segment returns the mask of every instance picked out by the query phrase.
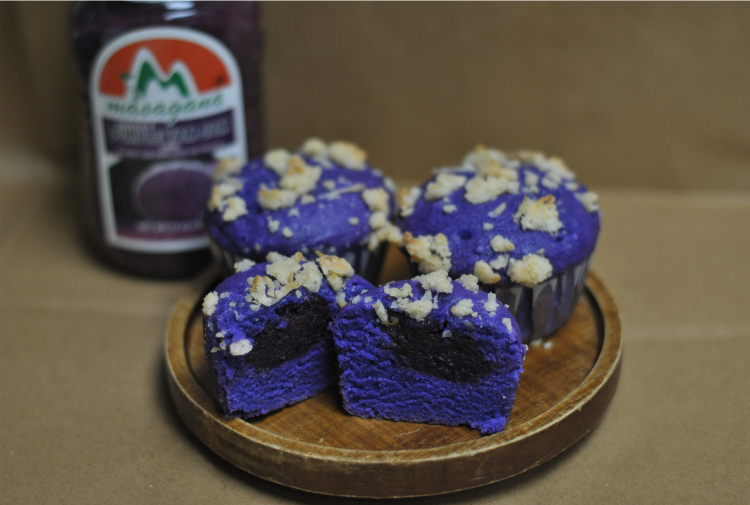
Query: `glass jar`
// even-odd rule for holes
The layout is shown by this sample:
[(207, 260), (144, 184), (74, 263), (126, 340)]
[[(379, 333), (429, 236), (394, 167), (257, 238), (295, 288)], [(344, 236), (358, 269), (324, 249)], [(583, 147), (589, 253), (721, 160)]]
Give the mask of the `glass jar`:
[(150, 277), (175, 278), (191, 276), (207, 264), (211, 258), (201, 216), (211, 189), (211, 173), (220, 159), (240, 163), (261, 154), (264, 148), (262, 121), (260, 73), (262, 46), (259, 5), (254, 2), (174, 2), (79, 2), (73, 8), (71, 28), (74, 53), (83, 79), (82, 99), (85, 113), (82, 136), (84, 140), (82, 178), (85, 225), (94, 245), (106, 260), (125, 271)]

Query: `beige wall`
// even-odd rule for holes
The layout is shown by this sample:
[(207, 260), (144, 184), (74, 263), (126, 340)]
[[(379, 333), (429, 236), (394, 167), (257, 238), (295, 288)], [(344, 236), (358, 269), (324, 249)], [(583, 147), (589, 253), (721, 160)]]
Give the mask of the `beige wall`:
[[(616, 3), (612, 4), (474, 3), (269, 3), (264, 4), (267, 39), (265, 73), (269, 146), (295, 146), (308, 135), (355, 140), (368, 150), (375, 162), (395, 177), (423, 178), (433, 166), (455, 162), (477, 142), (507, 148), (537, 148), (562, 155), (584, 180), (595, 186), (750, 189), (750, 3)], [(33, 131), (50, 155), (69, 158), (76, 145), (72, 126), (75, 95), (66, 39), (67, 4), (1, 4), (2, 27), (2, 148), (7, 150), (9, 130), (18, 128), (13, 115), (27, 98), (37, 113)], [(7, 84), (19, 69), (8, 67), (20, 50), (26, 86)]]

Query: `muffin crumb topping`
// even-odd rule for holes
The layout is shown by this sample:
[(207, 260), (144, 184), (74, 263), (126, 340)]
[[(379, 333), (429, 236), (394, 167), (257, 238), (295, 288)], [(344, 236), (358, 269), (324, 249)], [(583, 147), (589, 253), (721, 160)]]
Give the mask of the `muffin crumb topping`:
[(431, 182), (426, 186), (426, 190), (424, 196), (425, 201), (432, 201), (446, 196), (465, 185), (467, 179), (466, 176), (443, 173), (436, 176), (435, 182)]
[(400, 288), (394, 288), (396, 287), (391, 288), (386, 285), (384, 288), (384, 292), (390, 296), (396, 298), (408, 298), (413, 295), (411, 285), (406, 283)]
[(291, 155), (286, 149), (275, 149), (267, 152), (264, 157), (264, 164), (280, 176), (282, 176), (286, 173), (288, 165), (288, 161)]
[(575, 196), (589, 213), (595, 212), (599, 209), (598, 204), (598, 196), (595, 192), (587, 191), (589, 192), (577, 193), (576, 192)]
[(514, 221), (519, 222), (524, 230), (530, 230), (543, 231), (552, 234), (556, 233), (563, 225), (559, 219), (558, 211), (555, 203), (555, 199), (553, 195), (547, 195), (535, 201), (527, 196), (525, 196), (514, 217)]
[(318, 257), (317, 262), (334, 292), (340, 291), (343, 286), (345, 279), (353, 276), (354, 272), (353, 268), (345, 259), (335, 256), (325, 255), (316, 250)]
[(234, 272), (237, 273), (246, 271), (256, 264), (255, 262), (249, 259), (245, 258), (233, 264)]
[(509, 240), (505, 238), (500, 235), (497, 235), (491, 239), (490, 245), (492, 249), (496, 252), (509, 252), (515, 250), (515, 245)]
[(415, 277), (414, 280), (418, 281), (424, 290), (429, 291), (434, 291), (438, 293), (452, 293), (453, 289), (453, 285), (446, 270), (440, 269), (429, 273)]
[(548, 259), (538, 254), (526, 254), (521, 260), (510, 259), (509, 263), (508, 274), (512, 281), (527, 287), (533, 287), (550, 277), (552, 273), (552, 266)]
[(494, 316), (496, 311), (499, 307), (499, 303), (497, 302), (496, 293), (488, 293), (488, 299), (486, 303), (485, 301), (484, 308), (490, 315)]
[(479, 281), (485, 284), (495, 284), (501, 280), (501, 276), (493, 271), (493, 270), (488, 263), (482, 260), (478, 260), (480, 261), (475, 262), (473, 270), (473, 275), (477, 277)]
[(207, 316), (211, 316), (214, 312), (218, 303), (219, 299), (218, 294), (214, 291), (207, 294), (204, 298), (202, 306), (202, 310), (203, 314)]
[(458, 280), (464, 287), (474, 293), (478, 293), (479, 288), (478, 281), (479, 280), (475, 275), (467, 274), (462, 274)]
[(473, 304), (472, 300), (468, 299), (463, 299), (451, 308), (451, 313), (458, 317), (465, 317), (470, 315), (476, 318), (478, 315), (478, 313), (473, 311)]
[(403, 242), (410, 256), (410, 261), (418, 263), (419, 270), (424, 273), (430, 273), (440, 269), (449, 271), (451, 267), (451, 262), (450, 258), (452, 254), (447, 238), (444, 234), (440, 233), (434, 236), (428, 235), (421, 235), (415, 238), (410, 232), (406, 232), (403, 236)]
[(415, 204), (421, 195), (421, 187), (415, 186), (407, 190), (405, 189), (400, 191), (399, 196), (399, 201), (400, 213), (402, 217), (408, 217), (413, 213)]
[(328, 148), (329, 155), (331, 159), (343, 166), (355, 170), (363, 170), (365, 167), (365, 163), (367, 156), (366, 152), (353, 143), (341, 141), (335, 141), (330, 144)]

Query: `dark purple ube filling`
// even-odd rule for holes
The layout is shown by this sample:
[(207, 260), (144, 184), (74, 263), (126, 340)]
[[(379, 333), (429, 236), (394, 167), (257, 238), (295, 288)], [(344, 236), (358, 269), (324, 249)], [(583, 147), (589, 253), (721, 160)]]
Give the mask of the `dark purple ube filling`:
[(489, 374), (493, 368), (492, 364), (484, 359), (483, 354), (472, 337), (469, 329), (465, 332), (454, 331), (451, 338), (443, 338), (443, 333), (447, 328), (446, 322), (428, 318), (420, 322), (395, 311), (388, 310), (389, 319), (396, 317), (400, 324), (385, 328), (391, 339), (391, 346), (404, 366), (410, 367), (417, 371), (449, 381), (462, 382), (477, 382), (480, 378)]

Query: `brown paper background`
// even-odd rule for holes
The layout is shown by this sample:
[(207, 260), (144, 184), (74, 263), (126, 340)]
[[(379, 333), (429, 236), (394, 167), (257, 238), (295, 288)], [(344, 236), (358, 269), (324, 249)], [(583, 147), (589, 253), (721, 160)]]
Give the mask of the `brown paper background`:
[[(362, 145), (382, 169), (399, 178), (424, 178), (430, 168), (456, 162), (478, 142), (507, 149), (532, 148), (562, 155), (584, 180), (593, 186), (750, 189), (750, 3), (350, 3), (264, 3), (267, 48), (264, 68), (269, 146), (294, 147), (309, 135), (350, 139)], [(35, 132), (48, 153), (61, 159), (72, 159), (76, 148), (74, 72), (66, 38), (69, 2), (3, 4), (3, 19), (17, 27), (14, 52), (22, 54), (22, 72), (3, 66), (3, 79), (24, 73), (36, 120)]]
[[(750, 244), (750, 3), (534, 4), (456, 3), (308, 4), (264, 3), (267, 40), (265, 71), (270, 146), (294, 146), (309, 134), (353, 139), (369, 150), (373, 159), (401, 182), (423, 178), (430, 167), (455, 161), (478, 141), (507, 148), (532, 147), (563, 154), (584, 180), (600, 190), (603, 226), (593, 266), (617, 301), (623, 323), (624, 355), (620, 385), (604, 418), (587, 437), (557, 458), (521, 476), (477, 490), (404, 502), (414, 504), (618, 503), (745, 504), (750, 493), (750, 272), (747, 252)], [(167, 313), (189, 282), (161, 282), (127, 276), (106, 267), (83, 246), (76, 212), (74, 78), (65, 38), (68, 4), (0, 4), (0, 502), (12, 504), (245, 503), (249, 504), (352, 503), (356, 501), (316, 496), (270, 484), (235, 469), (208, 450), (183, 426), (167, 392), (162, 350)]]

